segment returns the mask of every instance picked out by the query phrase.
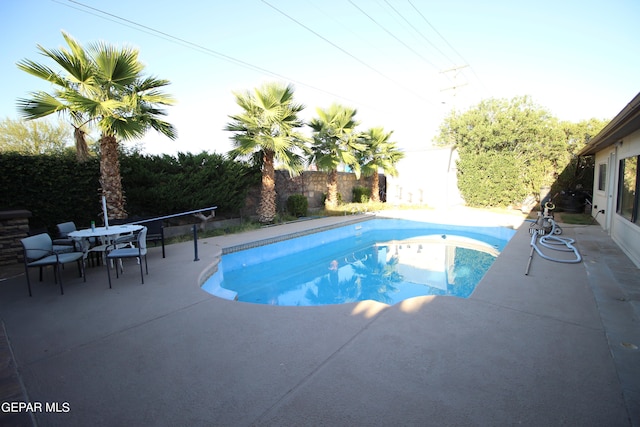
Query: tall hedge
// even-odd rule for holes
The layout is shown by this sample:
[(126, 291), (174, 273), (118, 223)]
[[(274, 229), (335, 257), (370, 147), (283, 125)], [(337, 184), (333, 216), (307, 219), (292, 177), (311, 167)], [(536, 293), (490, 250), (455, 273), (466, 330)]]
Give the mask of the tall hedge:
[(484, 207), (495, 206), (507, 206), (515, 200), (522, 200), (527, 196), (529, 189), (526, 173), (527, 167), (517, 155), (506, 153), (484, 152), (471, 156), (462, 156), (457, 164), (458, 172), (458, 187), (468, 205)]
[[(246, 193), (250, 187), (259, 183), (260, 171), (245, 164), (236, 162), (217, 154), (180, 154), (176, 156), (147, 156), (135, 153), (121, 156), (121, 172), (129, 216), (161, 216), (218, 205), (217, 214), (234, 216), (244, 204)], [(46, 155), (25, 156), (14, 153), (0, 153), (0, 209), (26, 209), (32, 212), (31, 226), (35, 228), (47, 227), (49, 232), (54, 233), (56, 223), (73, 220), (78, 227), (87, 227), (93, 219), (100, 225), (102, 216), (100, 199), (99, 168), (98, 160), (94, 158), (85, 163), (78, 163), (73, 153)]]
[(247, 191), (250, 187), (259, 183), (260, 175), (259, 170), (248, 165), (230, 160), (219, 154), (202, 154), (180, 153), (175, 157), (165, 155), (159, 156), (155, 155), (149, 156), (138, 154), (121, 157), (121, 171), (129, 215), (135, 214), (142, 216), (159, 216), (213, 206), (218, 206), (217, 213), (221, 214), (234, 215), (243, 207)]
[(441, 145), (456, 145), (460, 159), (457, 164), (459, 189), (466, 203), (472, 206), (498, 206), (517, 205), (529, 195), (538, 196), (541, 187), (552, 185), (555, 192), (561, 189), (574, 188), (580, 185), (588, 189), (592, 183), (583, 180), (588, 179), (589, 173), (584, 164), (577, 161), (576, 153), (606, 125), (605, 121), (593, 119), (577, 123), (561, 122), (546, 109), (534, 103), (529, 96), (510, 99), (486, 99), (464, 112), (453, 111), (443, 122), (436, 140)]
[(85, 163), (78, 163), (75, 154), (73, 152), (51, 155), (22, 155), (15, 153), (0, 153), (0, 209), (26, 209), (33, 213), (29, 224), (35, 228), (48, 227), (50, 232), (55, 231), (55, 224), (72, 220), (79, 226), (89, 226), (91, 219), (97, 219), (101, 210), (99, 199), (99, 165), (97, 159), (92, 159)]

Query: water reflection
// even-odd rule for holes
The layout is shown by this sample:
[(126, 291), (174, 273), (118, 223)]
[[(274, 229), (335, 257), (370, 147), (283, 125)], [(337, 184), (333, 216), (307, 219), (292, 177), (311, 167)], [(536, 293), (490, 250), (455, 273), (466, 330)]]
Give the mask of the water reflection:
[(330, 262), (327, 274), (320, 278), (316, 287), (308, 288), (305, 296), (312, 305), (318, 305), (351, 302), (367, 300), (374, 300), (390, 304), (394, 302), (390, 295), (399, 290), (392, 284), (402, 282), (402, 276), (396, 271), (397, 259), (380, 263), (378, 255), (378, 247), (374, 246), (345, 256), (342, 262), (335, 259)]
[[(429, 235), (375, 243), (355, 251), (336, 251), (330, 252), (329, 248), (319, 247), (301, 257), (285, 257), (236, 272), (225, 273), (224, 287), (238, 292), (238, 300), (265, 304), (284, 305), (321, 305), (373, 300), (388, 304), (394, 304), (411, 297), (423, 295), (450, 295), (466, 298), (471, 294), (498, 254), (498, 250), (489, 244), (466, 237), (446, 235)], [(261, 278), (257, 284), (255, 277)]]

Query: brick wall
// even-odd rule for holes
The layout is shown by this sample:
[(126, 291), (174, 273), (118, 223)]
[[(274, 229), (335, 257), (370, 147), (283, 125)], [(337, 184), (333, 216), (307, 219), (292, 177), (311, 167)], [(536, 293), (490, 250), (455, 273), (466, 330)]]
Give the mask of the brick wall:
[(29, 230), (29, 218), (32, 212), (24, 210), (12, 210), (10, 211), (0, 211), (0, 266), (14, 265), (23, 261), (23, 250), (20, 241), (23, 238), (28, 236)]

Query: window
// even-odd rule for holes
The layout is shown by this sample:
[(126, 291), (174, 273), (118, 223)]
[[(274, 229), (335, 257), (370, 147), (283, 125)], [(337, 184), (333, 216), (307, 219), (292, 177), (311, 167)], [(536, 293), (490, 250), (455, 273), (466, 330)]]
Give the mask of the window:
[(638, 160), (640, 156), (620, 159), (619, 181), (618, 204), (617, 212), (623, 217), (632, 222), (636, 223), (638, 219), (638, 194), (637, 192), (639, 176), (638, 171)]
[(606, 189), (606, 163), (600, 163), (598, 169), (598, 185), (597, 189), (600, 191), (605, 191)]

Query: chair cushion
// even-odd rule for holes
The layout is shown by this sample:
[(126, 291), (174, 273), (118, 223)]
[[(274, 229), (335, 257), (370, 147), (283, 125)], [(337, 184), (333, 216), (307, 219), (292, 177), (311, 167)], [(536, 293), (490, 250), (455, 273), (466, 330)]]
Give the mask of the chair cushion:
[(133, 257), (137, 257), (141, 255), (145, 256), (147, 252), (146, 248), (123, 248), (117, 249), (112, 251), (108, 253), (107, 258), (120, 258)]
[(74, 252), (75, 250), (74, 246), (62, 245), (53, 244), (53, 251), (57, 253), (65, 253)]
[[(114, 247), (114, 244), (105, 244), (103, 245), (95, 246), (90, 248), (87, 252), (106, 252), (107, 248), (111, 248)], [(114, 248), (119, 249), (125, 247), (129, 247), (131, 246), (127, 243), (124, 243), (120, 244), (116, 244)]]
[(58, 239), (53, 239), (53, 244), (56, 245), (62, 245), (73, 246), (74, 244), (74, 240), (70, 238), (56, 238)]

